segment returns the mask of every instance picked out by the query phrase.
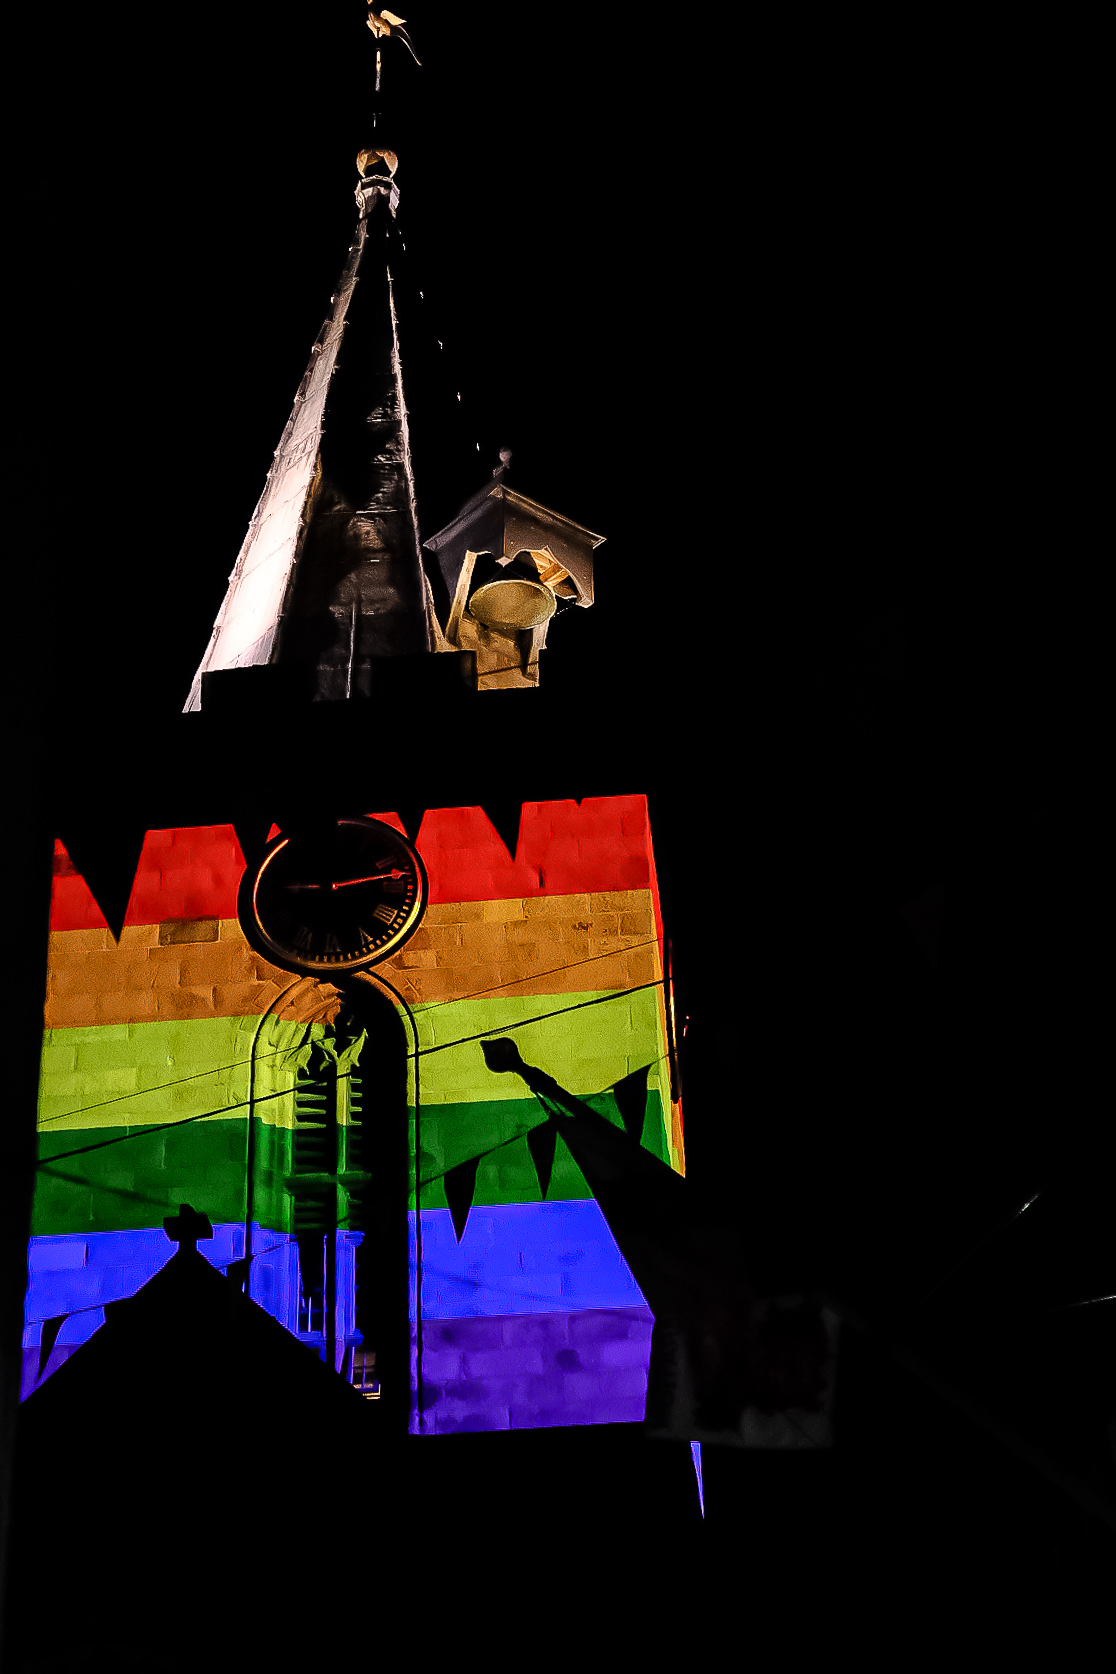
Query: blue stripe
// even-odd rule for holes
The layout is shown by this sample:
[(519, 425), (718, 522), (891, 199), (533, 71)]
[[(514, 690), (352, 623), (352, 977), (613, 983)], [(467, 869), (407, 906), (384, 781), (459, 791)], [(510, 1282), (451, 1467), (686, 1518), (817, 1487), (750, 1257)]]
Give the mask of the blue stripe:
[[(449, 1210), (422, 1211), (422, 1312), (424, 1320), (567, 1312), (575, 1310), (647, 1307), (645, 1300), (594, 1199), (477, 1207), (471, 1210), (461, 1244), (457, 1243)], [(415, 1214), (411, 1211), (411, 1267), (415, 1260)]]

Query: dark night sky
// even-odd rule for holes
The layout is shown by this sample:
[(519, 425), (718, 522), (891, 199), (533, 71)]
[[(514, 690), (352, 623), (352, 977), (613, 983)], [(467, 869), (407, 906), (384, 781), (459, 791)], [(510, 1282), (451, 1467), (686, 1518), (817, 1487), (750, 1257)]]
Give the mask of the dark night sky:
[[(894, 1302), (1041, 1181), (1066, 1144), (1086, 1135), (1086, 1162), (981, 1292), (1027, 1309), (1102, 1286), (1090, 1091), (1097, 1056), (1092, 941), (1101, 870), (1089, 796), (1096, 672), (1078, 640), (1095, 562), (1078, 491), (1094, 455), (1073, 403), (1084, 328), (1069, 299), (1091, 259), (1078, 201), (1066, 184), (1064, 111), (1042, 97), (1042, 70), (1012, 75), (1014, 44), (908, 38), (689, 20), (676, 9), (423, 6), (406, 13), (424, 67), (388, 47), (404, 230), (427, 317), (412, 316), (413, 366), (405, 364), (423, 534), (431, 533), (513, 448), (512, 485), (602, 533), (597, 607), (576, 615), (562, 667), (557, 630), (544, 680), (602, 670), (602, 701), (640, 689), (678, 762), (678, 796), (693, 824), (695, 867), (726, 890), (750, 950), (745, 971), (725, 960), (722, 918), (690, 928), (694, 1174), (715, 1180), (727, 1157), (758, 1201), (777, 1202)], [(15, 492), (32, 557), (12, 584), (27, 631), (23, 701), (58, 735), (76, 730), (121, 773), (139, 720), (180, 709), (345, 255), (355, 217), (353, 155), (371, 140), (372, 45), (360, 0), (149, 13), (138, 61), (132, 15), (67, 23), (12, 162), (30, 209), (12, 318), (32, 366)], [(940, 964), (931, 969), (895, 908), (946, 882)], [(1015, 1338), (999, 1361), (1001, 1384), (1036, 1376)], [(733, 1103), (742, 1082), (754, 1089), (746, 1132)]]
[[(683, 28), (667, 10), (606, 8), (579, 27), (519, 5), (428, 7), (409, 21), (424, 67), (388, 45), (388, 123), (401, 149), (402, 220), (425, 301), (407, 368), (422, 522), (429, 533), (511, 445), (520, 488), (603, 532), (599, 610), (577, 621), (585, 658), (622, 661), (625, 677), (677, 671), (733, 689), (752, 676), (804, 693), (856, 616), (910, 598), (929, 663), (973, 659), (964, 634), (1022, 641), (995, 649), (1014, 679), (1032, 674), (1029, 558), (1042, 550), (1049, 472), (1033, 469), (1051, 438), (1045, 387), (1054, 346), (1035, 331), (1035, 255), (1057, 213), (1049, 186), (983, 102), (980, 76), (953, 75), (944, 95), (931, 43), (919, 54), (887, 42)], [(22, 137), (34, 229), (21, 253), (22, 335), (36, 356), (29, 465), (39, 480), (34, 527), (51, 552), (52, 684), (83, 691), (98, 707), (178, 708), (200, 654), (352, 234), (355, 150), (371, 140), (372, 41), (359, 0), (325, 6), (153, 13), (140, 58), (129, 19), (60, 32), (39, 105)], [(446, 388), (462, 390), (463, 436), (454, 439), (420, 380), (420, 338), (445, 342)]]

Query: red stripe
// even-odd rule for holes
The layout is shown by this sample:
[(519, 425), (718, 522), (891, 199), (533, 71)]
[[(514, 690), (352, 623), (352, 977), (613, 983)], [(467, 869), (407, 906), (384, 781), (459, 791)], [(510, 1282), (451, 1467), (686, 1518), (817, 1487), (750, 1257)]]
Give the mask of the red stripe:
[(83, 879), (73, 867), (61, 841), (56, 839), (55, 846), (50, 921), (50, 930), (59, 930), (107, 928), (106, 922)]
[[(428, 871), (431, 902), (457, 902), (649, 888), (653, 892), (657, 931), (661, 929), (645, 796), (523, 804), (517, 856), (514, 860), (481, 807), (428, 810), (416, 842)], [(245, 862), (231, 825), (148, 832), (124, 922), (130, 926), (178, 919), (235, 917), (237, 893)], [(60, 841), (56, 843), (51, 922), (54, 931), (105, 927), (105, 921), (84, 880), (74, 870)], [(380, 814), (374, 816), (402, 830), (396, 814)]]

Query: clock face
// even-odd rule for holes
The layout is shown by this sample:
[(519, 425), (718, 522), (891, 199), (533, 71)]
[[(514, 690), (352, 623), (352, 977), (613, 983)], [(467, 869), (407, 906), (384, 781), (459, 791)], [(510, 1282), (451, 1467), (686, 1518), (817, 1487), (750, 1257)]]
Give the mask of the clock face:
[(391, 827), (372, 819), (344, 819), (309, 832), (277, 837), (269, 846), (255, 873), (246, 873), (241, 895), (241, 919), (250, 941), (273, 962), (290, 969), (319, 974), (359, 969), (390, 956), (416, 928), (425, 906), (427, 883), (423, 863), (409, 841)]

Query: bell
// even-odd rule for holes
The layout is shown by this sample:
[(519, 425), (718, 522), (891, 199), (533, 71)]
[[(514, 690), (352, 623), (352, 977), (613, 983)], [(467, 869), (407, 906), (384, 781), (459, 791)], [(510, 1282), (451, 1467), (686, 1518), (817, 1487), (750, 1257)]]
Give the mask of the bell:
[(594, 552), (604, 538), (511, 489), (504, 479), (509, 457), (504, 449), (495, 478), (468, 501), (453, 522), (424, 542), (426, 578), (435, 621), (437, 650), (475, 654), (477, 691), (538, 686), (539, 662), (550, 618), (556, 614), (558, 600), (583, 607), (593, 604)]
[(523, 579), (496, 580), (477, 589), (468, 602), (468, 610), (477, 621), (490, 628), (525, 630), (540, 626), (555, 613), (557, 606), (556, 596), (546, 584)]

